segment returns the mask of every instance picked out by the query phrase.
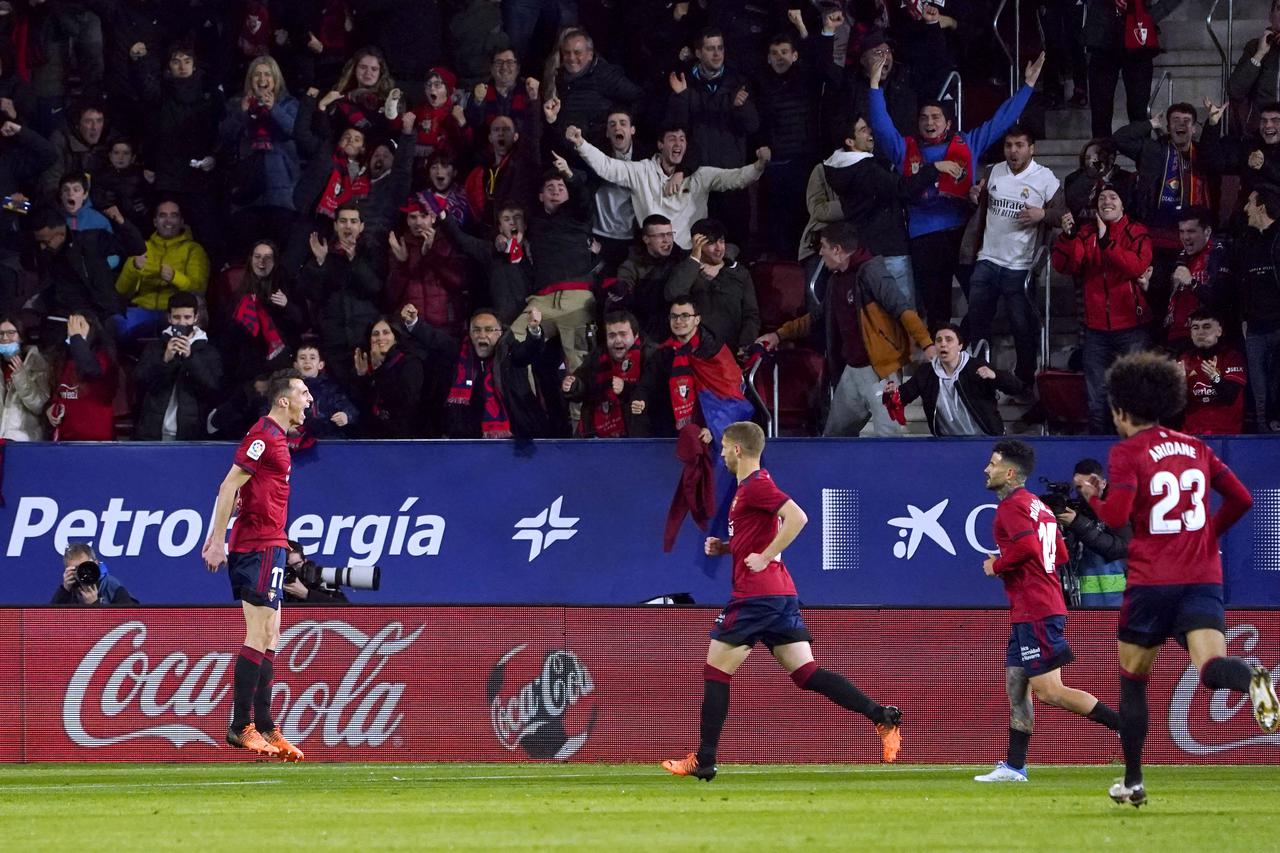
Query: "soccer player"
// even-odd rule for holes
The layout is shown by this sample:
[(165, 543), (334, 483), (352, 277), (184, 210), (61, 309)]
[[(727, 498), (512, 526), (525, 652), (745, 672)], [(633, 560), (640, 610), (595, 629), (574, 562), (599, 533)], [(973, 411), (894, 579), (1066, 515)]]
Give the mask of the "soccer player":
[[(238, 447), (233, 465), (219, 487), (212, 525), (201, 555), (208, 570), (215, 573), (226, 563), (234, 599), (241, 601), (246, 627), (245, 638), (234, 668), (233, 714), (226, 738), (229, 745), (289, 761), (302, 761), (303, 752), (288, 742), (270, 718), (270, 707), (273, 660), (280, 633), (280, 610), (287, 544), (285, 531), (291, 462), (286, 434), (302, 425), (312, 397), (299, 370), (286, 368), (271, 374), (267, 396), (273, 408), (250, 429)], [(239, 509), (228, 554), (224, 537), (234, 507)], [(256, 725), (250, 722), (251, 708)]]
[(1034, 448), (1019, 440), (997, 441), (985, 470), (986, 486), (1000, 497), (993, 525), (998, 556), (989, 556), (983, 564), (984, 574), (1001, 578), (1009, 601), (1012, 626), (1006, 654), (1006, 688), (1011, 710), (1007, 756), (990, 773), (973, 777), (978, 782), (1027, 782), (1026, 756), (1034, 725), (1034, 713), (1028, 687), (1042, 702), (1068, 710), (1116, 731), (1120, 726), (1119, 714), (1090, 694), (1062, 684), (1061, 668), (1075, 659), (1064, 635), (1066, 608), (1056, 567), (1067, 561), (1067, 551), (1053, 513), (1024, 486), (1035, 465)]
[[(1133, 534), (1128, 557), (1128, 580), (1117, 628), (1120, 675), (1120, 731), (1126, 766), (1124, 778), (1108, 791), (1114, 802), (1140, 806), (1147, 801), (1140, 759), (1148, 727), (1147, 680), (1160, 649), (1170, 636), (1187, 649), (1205, 687), (1249, 694), (1256, 720), (1265, 733), (1278, 730), (1277, 699), (1268, 670), (1226, 655), (1224, 604), (1218, 540), (1252, 505), (1250, 493), (1202, 440), (1160, 426), (1159, 421), (1176, 415), (1186, 402), (1185, 374), (1176, 362), (1155, 353), (1138, 353), (1119, 358), (1106, 373), (1112, 419), (1123, 440), (1112, 448), (1109, 459), (1110, 490), (1104, 500), (1100, 492), (1090, 501), (1099, 519), (1110, 528), (1132, 522)], [(1209, 487), (1223, 498), (1217, 513), (1209, 515)]]
[(782, 551), (793, 542), (808, 521), (805, 512), (778, 487), (760, 463), (766, 440), (761, 427), (749, 422), (735, 422), (723, 432), (721, 455), (729, 472), (737, 478), (738, 487), (729, 511), (729, 540), (708, 537), (703, 548), (709, 556), (733, 555), (732, 599), (715, 620), (704, 669), (704, 694), (701, 709), (701, 743), (696, 753), (662, 762), (662, 767), (672, 774), (710, 781), (717, 773), (715, 762), (719, 739), (728, 711), (730, 678), (747, 658), (756, 642), (763, 641), (797, 686), (823, 695), (842, 707), (861, 714), (873, 722), (881, 738), (883, 760), (893, 762), (902, 744), (899, 729), (902, 714), (897, 707), (879, 705), (839, 674), (817, 666), (810, 645), (811, 638), (799, 611), (796, 588), (781, 558)]

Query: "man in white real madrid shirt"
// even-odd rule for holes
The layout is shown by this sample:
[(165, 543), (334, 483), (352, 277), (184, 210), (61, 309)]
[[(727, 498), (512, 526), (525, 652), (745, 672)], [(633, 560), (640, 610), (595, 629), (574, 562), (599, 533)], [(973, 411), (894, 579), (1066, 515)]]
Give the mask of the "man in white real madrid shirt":
[(970, 192), (977, 205), (977, 263), (970, 280), (969, 305), (966, 323), (969, 340), (989, 339), (998, 301), (1003, 297), (1012, 328), (1017, 357), (1016, 376), (1025, 386), (1033, 383), (1040, 322), (1026, 287), (1027, 275), (1042, 239), (1042, 223), (1060, 191), (1060, 183), (1051, 170), (1034, 161), (1035, 138), (1026, 128), (1016, 124), (1004, 134), (1004, 161), (992, 167), (987, 177)]

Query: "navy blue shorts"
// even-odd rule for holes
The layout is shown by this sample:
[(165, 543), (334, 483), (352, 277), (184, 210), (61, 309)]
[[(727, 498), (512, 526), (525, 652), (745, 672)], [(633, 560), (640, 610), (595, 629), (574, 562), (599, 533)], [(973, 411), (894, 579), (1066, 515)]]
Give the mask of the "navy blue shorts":
[(1028, 677), (1034, 677), (1062, 667), (1074, 661), (1074, 656), (1065, 636), (1065, 616), (1053, 615), (1036, 621), (1013, 623), (1006, 655), (1006, 667), (1021, 667)]
[(761, 641), (771, 650), (776, 646), (799, 642), (809, 642), (812, 638), (805, 625), (799, 610), (798, 599), (794, 596), (762, 596), (732, 600), (716, 618), (714, 626), (708, 634), (711, 638), (733, 646), (752, 646)]
[(1147, 648), (1159, 648), (1171, 636), (1186, 649), (1186, 632), (1200, 629), (1213, 629), (1225, 633), (1225, 618), (1222, 584), (1186, 584), (1180, 585), (1130, 586), (1125, 590), (1118, 621), (1117, 638), (1123, 642)]
[(233, 599), (278, 610), (281, 599), (287, 552), (282, 546), (255, 552), (229, 552), (227, 564)]

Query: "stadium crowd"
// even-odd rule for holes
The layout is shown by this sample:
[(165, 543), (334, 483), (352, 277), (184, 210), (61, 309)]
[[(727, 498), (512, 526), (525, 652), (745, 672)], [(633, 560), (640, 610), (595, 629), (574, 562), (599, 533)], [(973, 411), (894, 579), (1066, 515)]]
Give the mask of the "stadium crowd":
[[(1125, 3), (1045, 4), (1045, 21), (1072, 35), (1022, 70), (1022, 87), (981, 121), (957, 131), (950, 75), (1008, 85), (988, 46), (992, 3), (982, 0), (692, 0), (0, 0), (0, 438), (11, 440), (237, 440), (266, 410), (266, 376), (287, 365), (303, 371), (315, 401), (297, 442), (326, 438), (662, 436), (714, 420), (708, 406), (750, 411), (742, 372), (776, 346), (811, 351), (825, 380), (807, 379), (827, 435), (899, 434), (902, 406), (920, 397), (934, 435), (1001, 434), (998, 394), (1034, 395), (1042, 323), (1025, 285), (1043, 246), (1080, 291), (1081, 352), (1093, 432), (1110, 431), (1102, 376), (1118, 353), (1161, 346), (1183, 360), (1190, 388), (1186, 428), (1199, 433), (1280, 432), (1280, 90), (1280, 0), (1272, 5), (1270, 29), (1247, 43), (1229, 83), (1239, 122), (1211, 97), (1145, 118), (1151, 53), (1124, 44)], [(1060, 177), (1033, 160), (1044, 106), (1089, 107), (1106, 128), (1119, 76), (1143, 104), (1126, 127), (1088, 142), (1076, 171)], [(1013, 371), (996, 370), (982, 357), (1002, 301), (1017, 355)], [(805, 307), (779, 323), (769, 305), (786, 274), (807, 283)], [(1221, 204), (1223, 178), (1240, 183), (1237, 205)], [(1063, 6), (1087, 13), (1087, 27), (1060, 18)], [(1178, 2), (1149, 3), (1155, 23)], [(966, 297), (956, 317), (954, 282)]]

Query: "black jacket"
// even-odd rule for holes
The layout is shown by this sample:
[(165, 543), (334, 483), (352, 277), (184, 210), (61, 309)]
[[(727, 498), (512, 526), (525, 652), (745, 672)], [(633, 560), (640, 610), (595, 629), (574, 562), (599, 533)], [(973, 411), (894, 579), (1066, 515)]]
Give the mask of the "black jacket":
[(533, 257), (534, 293), (563, 281), (590, 281), (596, 259), (590, 248), (592, 215), (591, 198), (584, 173), (575, 169), (572, 178), (565, 182), (570, 198), (555, 211), (550, 214), (540, 205), (528, 213), (528, 239), (530, 251)]
[(677, 299), (692, 298), (700, 304), (702, 317), (701, 327), (710, 330), (734, 352), (751, 345), (760, 332), (760, 315), (754, 285), (749, 272), (744, 264), (726, 258), (721, 269), (714, 279), (708, 279), (702, 274), (700, 265), (690, 257), (677, 266), (666, 284), (664, 296), (669, 305)]
[[(1114, 0), (1086, 0), (1085, 21), (1083, 41), (1086, 48), (1093, 52), (1124, 52), (1124, 17)], [(1183, 0), (1153, 0), (1145, 5), (1153, 21), (1157, 23), (1166, 18)]]
[(417, 355), (397, 344), (388, 353), (383, 363), (360, 380), (363, 399), (363, 409), (361, 434), (366, 438), (403, 439), (418, 437), (420, 433), (421, 400), (424, 384), (424, 367)]
[(327, 351), (342, 351), (344, 356), (367, 343), (365, 336), (368, 326), (381, 315), (378, 307), (383, 281), (373, 259), (374, 249), (364, 240), (358, 243), (354, 259), (349, 259), (340, 249), (331, 248), (323, 265), (317, 265), (314, 256), (309, 257), (303, 269), (300, 281), (302, 294), (315, 305), (322, 348)]
[[(24, 127), (16, 136), (6, 138), (0, 137), (0, 199), (24, 190), (33, 203), (37, 200), (35, 185), (39, 176), (55, 162), (56, 154), (52, 146), (40, 135)], [(11, 252), (18, 252), (21, 244), (22, 215), (0, 208), (0, 253), (7, 249)]]
[[(538, 337), (529, 334), (524, 341), (517, 341), (508, 330), (499, 341), (495, 354), (497, 391), (502, 398), (514, 437), (520, 439), (568, 437), (567, 417), (556, 404), (560, 399), (558, 369), (562, 356), (560, 348), (547, 346), (545, 333)], [(476, 404), (481, 398), (477, 393), (470, 404), (446, 404), (445, 409), (446, 434), (450, 438), (482, 439), (482, 409)], [(528, 379), (528, 372), (531, 367), (539, 389), (536, 394)], [(547, 400), (550, 408), (542, 402)]]
[(476, 237), (463, 231), (452, 217), (446, 217), (440, 221), (440, 226), (448, 238), (461, 252), (481, 265), (486, 274), (491, 305), (498, 313), (498, 318), (504, 326), (510, 325), (525, 308), (527, 298), (533, 291), (534, 276), (533, 263), (528, 252), (518, 264), (510, 263), (507, 255), (497, 252), (493, 240)]
[[(1130, 124), (1116, 131), (1112, 137), (1118, 151), (1134, 160), (1137, 166), (1137, 175), (1132, 194), (1132, 207), (1125, 207), (1126, 211), (1133, 220), (1152, 227), (1159, 203), (1167, 154), (1172, 145), (1168, 136), (1162, 132), (1157, 140), (1151, 136), (1152, 125), (1149, 120), (1141, 120)], [(1202, 153), (1197, 146), (1194, 156), (1195, 167), (1202, 179), (1207, 173)]]
[(821, 149), (819, 129), (819, 96), (822, 86), (816, 69), (817, 59), (804, 55), (782, 76), (769, 69), (762, 73), (759, 83), (760, 110), (765, 143), (771, 148), (774, 163), (798, 160), (813, 162)]
[[(991, 367), (986, 361), (971, 357), (962, 369), (956, 383), (960, 399), (986, 435), (996, 436), (1004, 434), (1004, 426), (997, 407), (996, 390), (1017, 393), (1023, 390), (1022, 384), (1011, 373), (997, 370), (993, 380), (982, 379), (977, 372), (981, 367)], [(922, 362), (912, 377), (900, 386), (901, 399), (904, 406), (920, 397), (931, 433), (937, 435), (935, 415), (940, 388), (940, 381), (931, 362)]]
[[(653, 391), (656, 387), (656, 354), (659, 346), (646, 338), (641, 347), (643, 361), (639, 381), (633, 384), (626, 384), (619, 398), (628, 439), (655, 435), (651, 420), (651, 413), (657, 411), (661, 417), (661, 406), (650, 401), (662, 402)], [(576, 382), (569, 392), (563, 395), (566, 401), (585, 403), (582, 419), (582, 426), (585, 437), (594, 437), (591, 410), (603, 402), (604, 397), (597, 385), (595, 374), (598, 370), (601, 357), (608, 355), (606, 348), (599, 346), (593, 349), (573, 373)], [(640, 414), (632, 414), (631, 403), (636, 400), (646, 401), (646, 410)], [(673, 419), (668, 410), (667, 417)]]
[(223, 99), (206, 92), (204, 75), (198, 70), (191, 78), (179, 79), (166, 76), (146, 92), (149, 114), (148, 133), (140, 140), (141, 158), (156, 174), (155, 189), (160, 192), (210, 192), (214, 184), (213, 173), (190, 167), (190, 162), (214, 155), (218, 145), (218, 130), (222, 115)]
[[(844, 217), (857, 228), (860, 241), (872, 254), (889, 257), (909, 254), (906, 209), (906, 204), (938, 180), (938, 172), (932, 163), (926, 163), (913, 175), (901, 175), (893, 170), (886, 159), (842, 151), (829, 158), (824, 166), (824, 173), (829, 186), (839, 196)], [(856, 160), (852, 165), (833, 167), (831, 163), (847, 160)]]
[(603, 133), (609, 111), (619, 107), (629, 107), (644, 96), (643, 90), (627, 78), (621, 69), (597, 56), (589, 66), (572, 77), (562, 69), (557, 71), (555, 81), (556, 94), (562, 105), (555, 126), (561, 130), (571, 125), (577, 126), (587, 139), (598, 139)]
[[(146, 78), (157, 78), (164, 64), (165, 34), (158, 19), (157, 4), (149, 0), (79, 0), (100, 18), (104, 37), (105, 91), (110, 97), (132, 101), (142, 101), (143, 91), (150, 85)], [(146, 46), (146, 55), (139, 59), (131, 57), (131, 46), (140, 42)]]
[(1126, 559), (1132, 534), (1132, 526), (1127, 521), (1122, 527), (1114, 529), (1107, 527), (1090, 512), (1085, 512), (1077, 509), (1075, 517), (1065, 529), (1080, 542), (1083, 547), (1099, 555), (1107, 562)]
[(1280, 330), (1280, 223), (1273, 223), (1267, 230), (1260, 232), (1250, 226), (1237, 242), (1237, 256), (1232, 265), (1240, 291), (1236, 299), (1236, 305), (1240, 306), (1250, 334)]
[(741, 107), (733, 106), (737, 93), (749, 84), (746, 76), (726, 64), (717, 79), (709, 81), (703, 78), (695, 65), (693, 70), (685, 72), (687, 87), (683, 93), (671, 95), (668, 101), (666, 119), (668, 124), (688, 128), (689, 143), (701, 165), (725, 168), (738, 168), (749, 162), (747, 155), (747, 140), (760, 129), (760, 118), (753, 96), (749, 96)]
[[(1237, 198), (1244, 200), (1255, 187), (1264, 184), (1275, 186), (1280, 185), (1280, 143), (1268, 146), (1256, 134), (1245, 138), (1221, 136), (1222, 123), (1217, 128), (1206, 127), (1202, 133), (1198, 148), (1206, 170), (1214, 174), (1239, 175), (1241, 179), (1241, 190)], [(1253, 151), (1261, 151), (1264, 157), (1261, 169), (1253, 169), (1247, 165), (1248, 158)]]
[(140, 396), (138, 420), (135, 435), (137, 440), (162, 440), (164, 416), (171, 398), (176, 392), (177, 412), (177, 440), (203, 440), (208, 438), (206, 419), (211, 406), (218, 399), (222, 384), (223, 371), (219, 351), (206, 339), (192, 342), (190, 357), (175, 357), (168, 362), (164, 362), (164, 353), (172, 334), (167, 329), (159, 339), (151, 342), (145, 347), (134, 375)]
[(619, 266), (617, 283), (607, 291), (604, 313), (615, 310), (629, 310), (638, 318), (644, 338), (653, 341), (662, 341), (670, 337), (669, 302), (665, 294), (666, 284), (689, 254), (678, 245), (673, 244), (672, 253), (664, 258), (653, 258), (644, 247), (633, 247), (629, 257)]
[(120, 311), (120, 303), (115, 287), (116, 273), (107, 265), (108, 256), (132, 257), (145, 253), (145, 242), (136, 228), (127, 221), (114, 225), (115, 233), (100, 229), (79, 232), (68, 229), (65, 244), (54, 252), (39, 251), (37, 263), (41, 282), (41, 302), (44, 315), (65, 316), (78, 312), (93, 313), (101, 320)]

